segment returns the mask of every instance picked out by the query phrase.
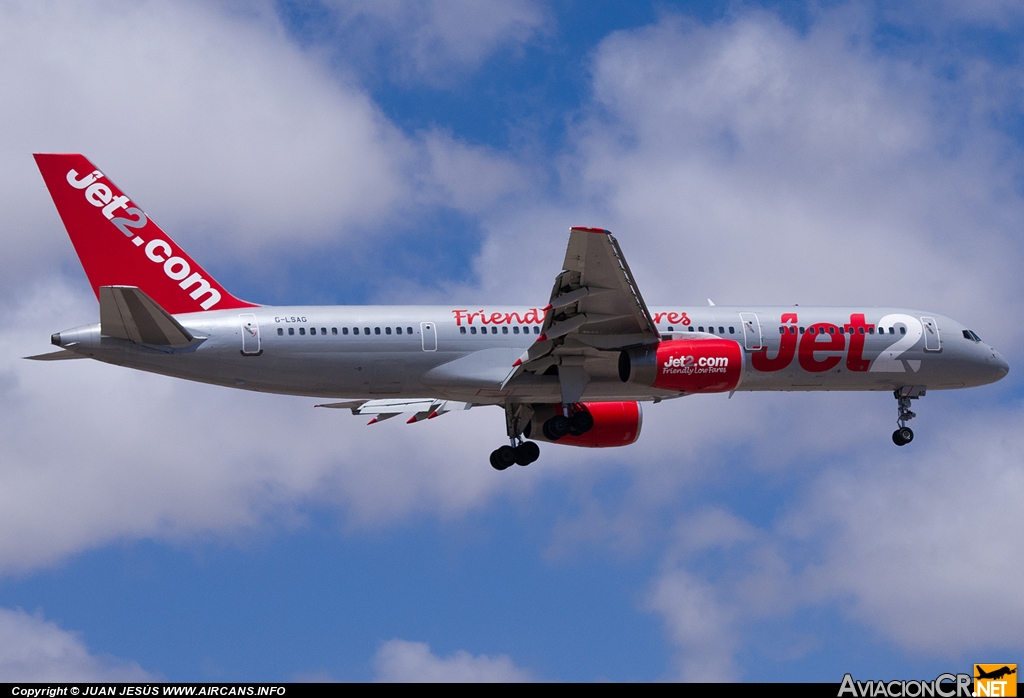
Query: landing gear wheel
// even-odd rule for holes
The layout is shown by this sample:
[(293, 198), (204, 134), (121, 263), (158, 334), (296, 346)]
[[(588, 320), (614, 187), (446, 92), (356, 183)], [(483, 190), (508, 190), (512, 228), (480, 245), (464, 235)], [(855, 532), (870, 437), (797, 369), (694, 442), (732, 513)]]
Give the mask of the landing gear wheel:
[(895, 445), (902, 446), (908, 444), (913, 440), (914, 436), (913, 431), (908, 427), (902, 427), (893, 432), (892, 438)]
[(591, 414), (585, 411), (577, 411), (569, 419), (569, 434), (575, 436), (579, 436), (589, 431), (594, 425), (594, 420)]
[(540, 448), (535, 442), (529, 441), (525, 441), (514, 449), (515, 455), (515, 463), (521, 466), (526, 466), (536, 461), (540, 455)]
[(490, 462), (493, 467), (498, 470), (504, 470), (516, 463), (516, 451), (510, 446), (501, 446), (490, 454)]
[(545, 437), (552, 441), (556, 441), (568, 434), (570, 430), (570, 424), (569, 419), (562, 415), (558, 414), (544, 422), (542, 429)]

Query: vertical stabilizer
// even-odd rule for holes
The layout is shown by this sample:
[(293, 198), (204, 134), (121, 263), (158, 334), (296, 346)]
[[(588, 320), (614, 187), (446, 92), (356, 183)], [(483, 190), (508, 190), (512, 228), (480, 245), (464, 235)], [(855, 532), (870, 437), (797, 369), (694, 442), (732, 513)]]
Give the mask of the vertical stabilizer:
[(233, 297), (170, 238), (148, 216), (99, 170), (80, 154), (35, 154), (35, 159), (94, 291), (99, 299), (101, 286), (130, 286), (139, 288), (169, 314), (250, 307), (255, 305)]

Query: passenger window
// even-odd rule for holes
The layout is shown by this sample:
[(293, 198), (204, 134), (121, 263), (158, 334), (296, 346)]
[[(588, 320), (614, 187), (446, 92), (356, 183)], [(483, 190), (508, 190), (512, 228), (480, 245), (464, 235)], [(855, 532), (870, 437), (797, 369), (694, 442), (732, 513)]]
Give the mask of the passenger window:
[(860, 327), (859, 326), (858, 331), (860, 335), (864, 335), (865, 334), (865, 330), (864, 327)]
[(696, 329), (692, 326), (691, 325), (688, 329), (689, 332), (694, 332), (695, 330)]
[(413, 334), (413, 330), (412, 327), (407, 327), (407, 334), (411, 335)]
[(723, 326), (719, 326), (718, 331), (719, 329), (719, 334), (725, 334), (725, 331)]
[(845, 334), (845, 327), (840, 327), (839, 329), (839, 333), (841, 334)]
[(674, 327), (672, 326), (668, 326), (667, 329), (669, 331), (673, 331), (674, 329)]
[(705, 327), (701, 326), (697, 328), (700, 332), (704, 332), (704, 328)]
[(477, 328), (475, 327), (471, 327), (470, 329), (470, 333), (475, 335), (476, 333), (477, 335)]
[(301, 335), (305, 335), (305, 328), (301, 328), (300, 326), (299, 330), (299, 334)]
[(785, 331), (785, 327), (780, 326), (779, 329), (780, 334), (784, 334), (786, 330)]
[[(284, 334), (283, 328), (279, 328), (281, 327), (277, 328), (277, 333), (280, 337), (281, 336)], [(967, 335), (966, 330), (964, 333), (966, 337)], [(969, 335), (968, 338), (970, 338)]]
[(497, 328), (496, 326), (491, 328), (491, 334), (497, 334)]
[(353, 328), (353, 333), (354, 335), (358, 335), (360, 334), (358, 326)]
[(538, 326), (534, 326), (534, 333), (535, 335), (539, 335), (540, 331), (540, 327)]
[(816, 333), (816, 328), (812, 326), (807, 329), (808, 334), (815, 335)]
[(343, 327), (342, 330), (342, 334), (344, 335), (348, 335), (349, 333), (349, 328), (347, 327)]
[(338, 334), (338, 330), (336, 327), (332, 327), (331, 329), (332, 331), (332, 335), (336, 335)]
[(790, 334), (796, 334), (797, 332), (797, 327), (795, 326), (790, 326), (789, 330)]
[(369, 327), (364, 327), (364, 334), (369, 335), (371, 334), (370, 329)]
[(906, 328), (905, 326), (900, 328), (900, 333), (901, 335), (905, 335), (906, 333)]
[(730, 326), (729, 329), (729, 333), (731, 334), (735, 334), (735, 331), (733, 326)]
[(396, 332), (399, 336), (400, 335), (403, 333), (403, 329), (399, 326), (400, 327), (396, 327)]
[[(326, 328), (322, 327), (320, 329), (321, 335), (326, 335), (327, 333), (327, 332)], [(336, 335), (336, 332), (335, 333)]]
[[(460, 327), (460, 333), (463, 334), (467, 334), (467, 331), (465, 327), (463, 326), (464, 327)], [(399, 330), (401, 329), (400, 327)]]
[(293, 335), (295, 334), (295, 330), (293, 327), (289, 327), (288, 329), (288, 333), (289, 335)]
[(317, 331), (315, 327), (311, 327), (310, 330), (310, 335), (316, 335), (317, 333)]
[(513, 333), (515, 334), (519, 334), (519, 330), (520, 331), (518, 326), (514, 326), (513, 329)]
[(502, 333), (504, 334), (508, 334), (508, 326), (502, 326)]
[(385, 328), (385, 332), (387, 335), (391, 335), (392, 331), (392, 329), (391, 327), (387, 327)]
[(804, 334), (805, 332), (805, 328), (801, 326), (800, 328), (799, 326), (799, 334)]
[(874, 334), (874, 327), (869, 327), (868, 330), (868, 334)]

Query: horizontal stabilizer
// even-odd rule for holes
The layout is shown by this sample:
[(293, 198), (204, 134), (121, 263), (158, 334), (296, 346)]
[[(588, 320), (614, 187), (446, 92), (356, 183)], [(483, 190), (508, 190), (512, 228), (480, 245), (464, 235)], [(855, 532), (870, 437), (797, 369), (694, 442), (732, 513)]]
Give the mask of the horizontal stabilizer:
[(169, 314), (139, 288), (130, 286), (100, 286), (100, 323), (102, 335), (129, 340), (135, 343), (178, 348), (187, 347), (193, 343), (194, 337)]
[(26, 357), (23, 357), (26, 359), (40, 361), (53, 361), (88, 358), (87, 357), (68, 350), (62, 350), (53, 352)]

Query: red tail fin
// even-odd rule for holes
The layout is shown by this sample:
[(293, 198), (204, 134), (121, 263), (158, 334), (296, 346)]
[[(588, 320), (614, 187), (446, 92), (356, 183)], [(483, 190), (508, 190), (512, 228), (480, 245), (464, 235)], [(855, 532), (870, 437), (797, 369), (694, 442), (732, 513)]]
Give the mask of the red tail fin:
[(35, 159), (95, 293), (99, 297), (99, 286), (137, 286), (169, 313), (174, 314), (208, 310), (253, 307), (253, 304), (237, 299), (229, 293), (179, 247), (133, 202), (81, 154), (35, 154)]

